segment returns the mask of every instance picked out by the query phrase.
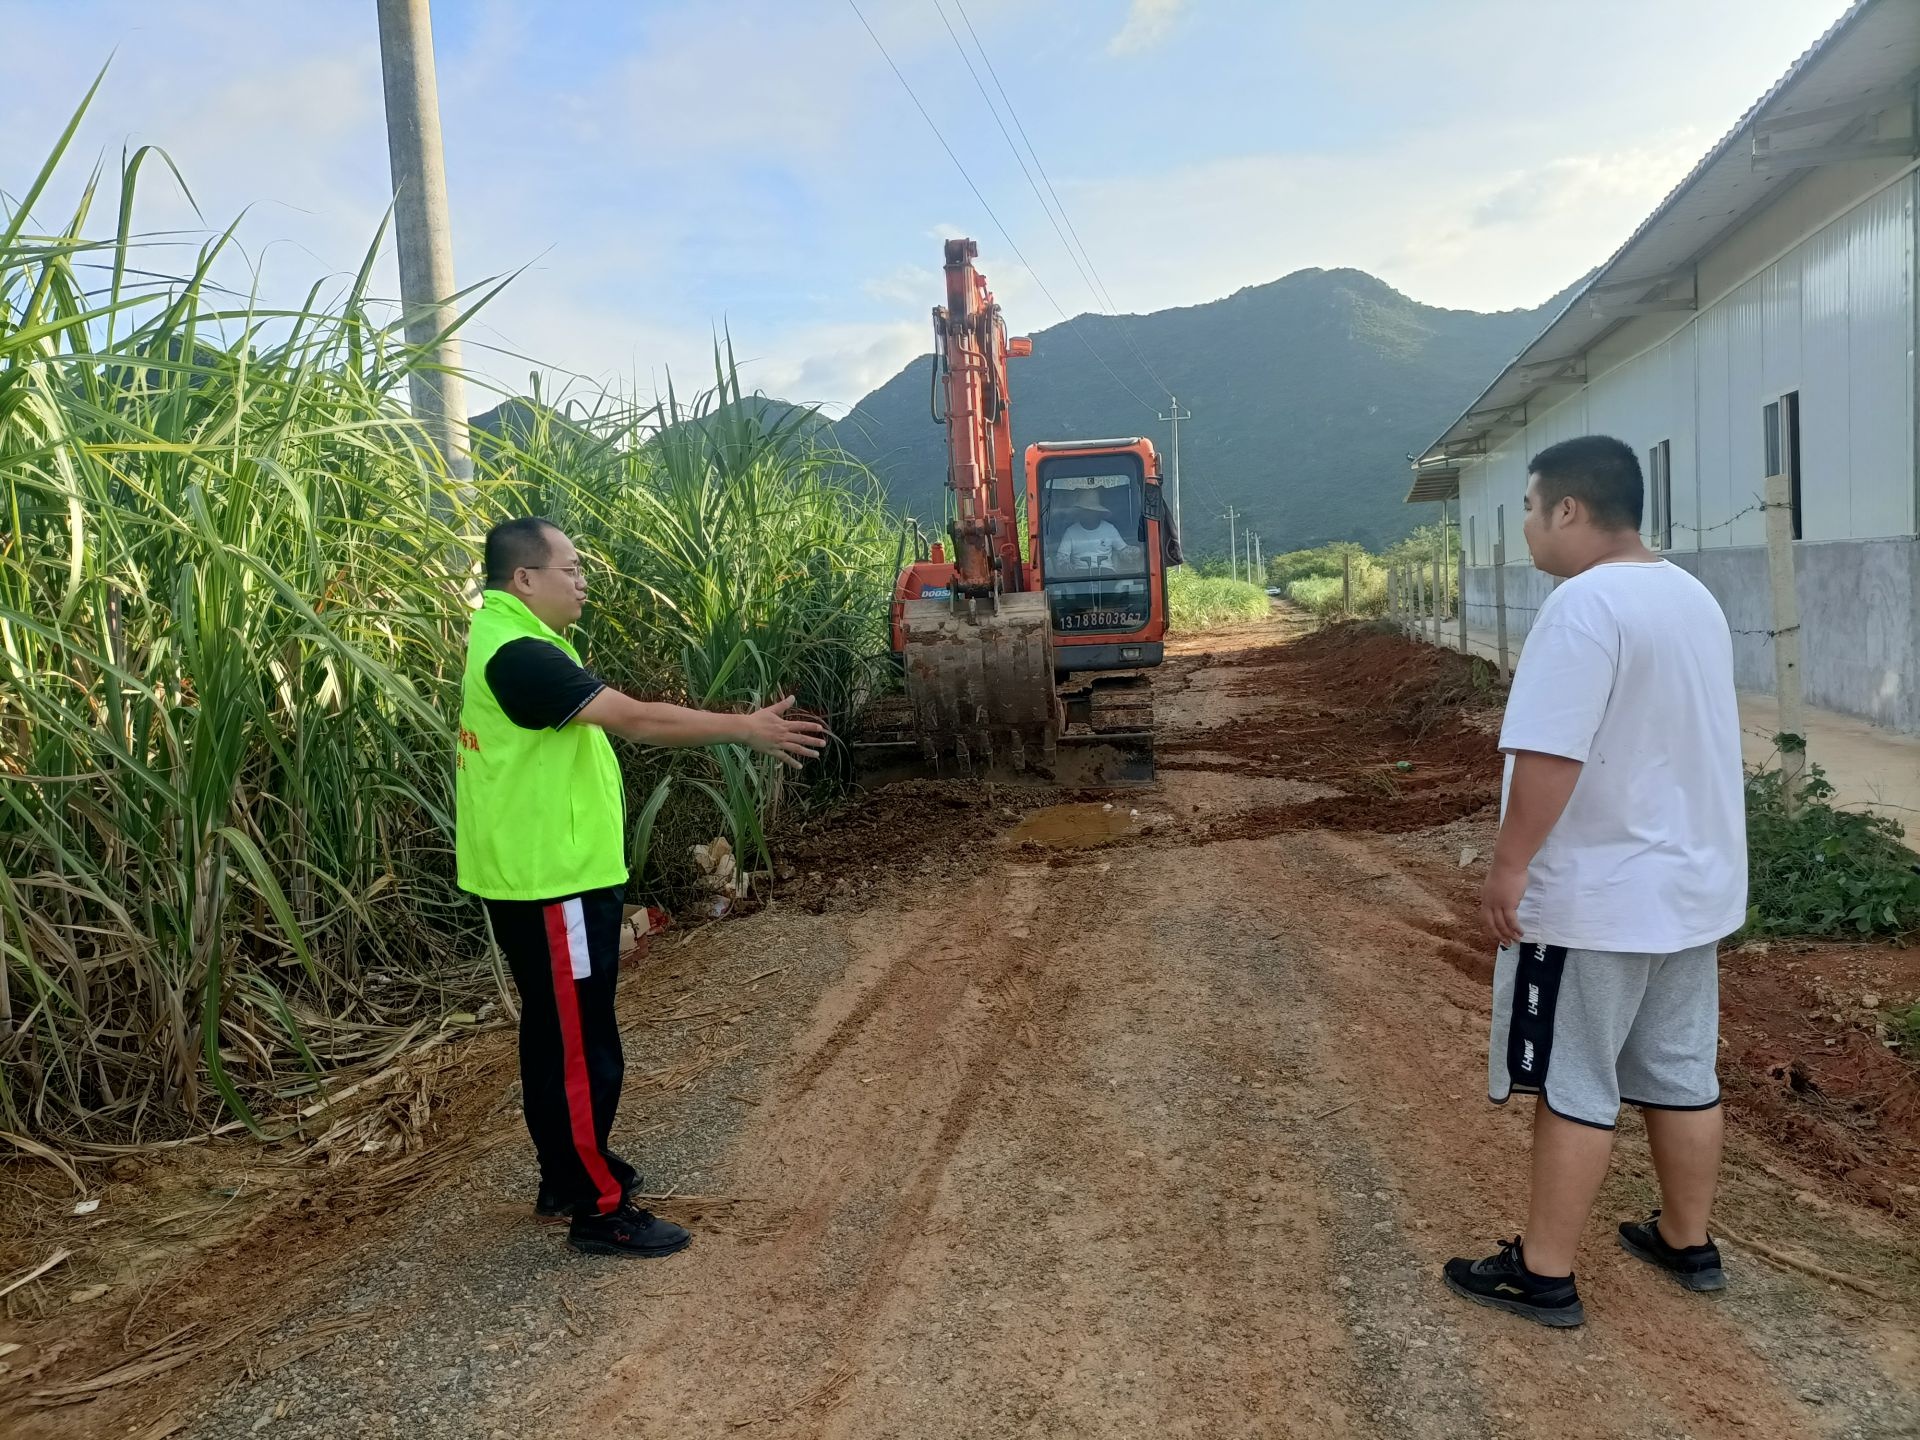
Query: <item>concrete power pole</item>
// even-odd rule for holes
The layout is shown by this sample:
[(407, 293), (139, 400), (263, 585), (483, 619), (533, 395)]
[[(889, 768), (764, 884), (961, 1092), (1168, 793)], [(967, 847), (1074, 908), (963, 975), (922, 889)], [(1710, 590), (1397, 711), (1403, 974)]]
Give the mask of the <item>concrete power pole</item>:
[(1190, 410), (1183, 414), (1176, 398), (1170, 397), (1172, 401), (1171, 412), (1157, 416), (1162, 422), (1172, 422), (1171, 463), (1171, 473), (1175, 532), (1179, 533), (1181, 529), (1181, 495), (1180, 472), (1179, 427), (1181, 420), (1191, 418)]
[(457, 316), (449, 300), (456, 291), (428, 0), (377, 0), (378, 18), (405, 337), (410, 346), (430, 350), (409, 378), (413, 414), (440, 452), (463, 502), (469, 497), (472, 471), (459, 347), (451, 337), (434, 343)]
[(1239, 552), (1237, 540), (1237, 523), (1238, 513), (1231, 505), (1222, 517), (1229, 519), (1230, 531), (1230, 573), (1236, 581), (1239, 577)]

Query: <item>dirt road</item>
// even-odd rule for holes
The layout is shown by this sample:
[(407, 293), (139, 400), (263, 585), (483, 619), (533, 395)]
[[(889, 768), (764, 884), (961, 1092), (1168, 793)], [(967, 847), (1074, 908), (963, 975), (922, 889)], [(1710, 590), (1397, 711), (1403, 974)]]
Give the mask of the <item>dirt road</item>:
[[(1561, 1334), (1461, 1304), (1439, 1286), (1439, 1262), (1510, 1236), (1522, 1215), (1525, 1108), (1484, 1102), (1487, 961), (1470, 910), (1495, 775), (1487, 702), (1467, 677), (1384, 641), (1303, 643), (1276, 626), (1187, 644), (1158, 682), (1162, 780), (1150, 791), (1030, 809), (999, 795), (985, 819), (935, 788), (868, 805), (813, 841), (791, 900), (657, 953), (625, 993), (636, 1091), (617, 1135), (654, 1181), (710, 1197), (662, 1205), (701, 1232), (692, 1251), (660, 1265), (585, 1260), (525, 1216), (531, 1168), (518, 1143), (492, 1147), (307, 1275), (249, 1378), (228, 1366), (113, 1413), (116, 1433), (244, 1435), (995, 1437), (1024, 1436), (1920, 1436), (1913, 1175), (1920, 1153), (1896, 1127), (1867, 1160), (1886, 1203), (1873, 1205), (1810, 1149), (1775, 1145), (1763, 1105), (1729, 1080), (1736, 1134), (1723, 1212), (1733, 1286), (1717, 1299), (1684, 1294), (1611, 1245), (1613, 1219), (1644, 1213), (1653, 1191), (1643, 1138), (1631, 1119), (1579, 1268), (1589, 1324)], [(513, 1136), (510, 1059), (499, 1045), (443, 1122)], [(100, 1433), (69, 1407), (21, 1414), (23, 1433)], [(232, 1252), (271, 1272), (273, 1229), (254, 1226)], [(977, 863), (944, 858), (955, 835), (980, 841)], [(1383, 655), (1419, 681), (1396, 687)]]

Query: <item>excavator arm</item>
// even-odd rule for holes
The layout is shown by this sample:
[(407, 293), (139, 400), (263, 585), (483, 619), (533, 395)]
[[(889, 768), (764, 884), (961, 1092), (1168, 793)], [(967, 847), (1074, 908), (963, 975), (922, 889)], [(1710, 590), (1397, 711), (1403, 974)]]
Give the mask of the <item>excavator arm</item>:
[(969, 770), (1008, 761), (1017, 769), (1052, 755), (1064, 716), (1054, 692), (1053, 639), (1047, 600), (1021, 556), (1018, 498), (1024, 477), (1015, 476), (1006, 360), (1032, 352), (1030, 341), (1008, 338), (999, 308), (974, 262), (976, 243), (958, 238), (945, 246), (946, 304), (933, 310), (937, 360), (941, 371), (950, 491), (954, 498), (950, 567), (939, 556), (904, 573), (895, 604), (896, 644), (902, 655), (914, 727), (927, 757), (938, 768)]
[(942, 367), (948, 451), (948, 485), (955, 499), (955, 516), (949, 531), (953, 546), (954, 587), (962, 596), (979, 597), (1028, 589), (1017, 534), (1018, 509), (1007, 379), (1007, 359), (1032, 353), (1030, 340), (1007, 338), (1004, 320), (983, 276), (974, 266), (978, 246), (971, 239), (954, 239), (945, 244), (946, 305), (933, 309), (936, 350)]

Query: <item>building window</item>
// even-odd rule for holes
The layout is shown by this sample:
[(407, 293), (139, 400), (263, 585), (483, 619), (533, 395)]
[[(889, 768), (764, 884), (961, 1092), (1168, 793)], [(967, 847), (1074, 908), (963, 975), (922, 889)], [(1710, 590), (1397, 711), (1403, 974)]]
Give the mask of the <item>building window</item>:
[(1669, 550), (1672, 544), (1671, 485), (1671, 442), (1663, 439), (1649, 450), (1646, 479), (1648, 492), (1649, 528), (1650, 545), (1657, 550)]
[(1784, 475), (1788, 478), (1792, 523), (1792, 537), (1796, 540), (1803, 539), (1803, 517), (1799, 428), (1799, 397), (1797, 392), (1791, 392), (1763, 408), (1763, 424), (1766, 476)]

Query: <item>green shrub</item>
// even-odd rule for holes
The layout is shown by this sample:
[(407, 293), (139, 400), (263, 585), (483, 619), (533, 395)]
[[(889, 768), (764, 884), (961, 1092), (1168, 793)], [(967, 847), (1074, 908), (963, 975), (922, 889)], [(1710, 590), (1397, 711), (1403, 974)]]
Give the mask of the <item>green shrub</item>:
[[(1346, 612), (1346, 576), (1342, 571), (1329, 575), (1316, 575), (1294, 580), (1287, 585), (1288, 599), (1322, 619), (1342, 618)], [(1386, 605), (1386, 572), (1374, 558), (1361, 552), (1352, 558), (1352, 614), (1357, 617), (1374, 616), (1384, 613)]]
[(1175, 630), (1198, 631), (1229, 623), (1259, 620), (1270, 614), (1270, 601), (1261, 588), (1248, 582), (1193, 575), (1182, 568), (1171, 571), (1168, 578), (1170, 621)]
[(1916, 1062), (1920, 1062), (1920, 1000), (1892, 1014), (1890, 1029), (1891, 1037), (1902, 1053)]
[(1784, 780), (1778, 769), (1750, 773), (1746, 785), (1750, 880), (1750, 903), (1744, 935), (1895, 936), (1920, 928), (1920, 879), (1898, 823), (1877, 814), (1837, 809), (1829, 802), (1834, 790), (1818, 767), (1812, 767), (1801, 787), (1799, 809), (1791, 819), (1786, 813)]
[(1368, 558), (1365, 548), (1354, 542), (1336, 542), (1315, 548), (1288, 552), (1273, 557), (1267, 562), (1268, 584), (1285, 587), (1297, 580), (1342, 575), (1345, 558), (1352, 555), (1357, 563)]

